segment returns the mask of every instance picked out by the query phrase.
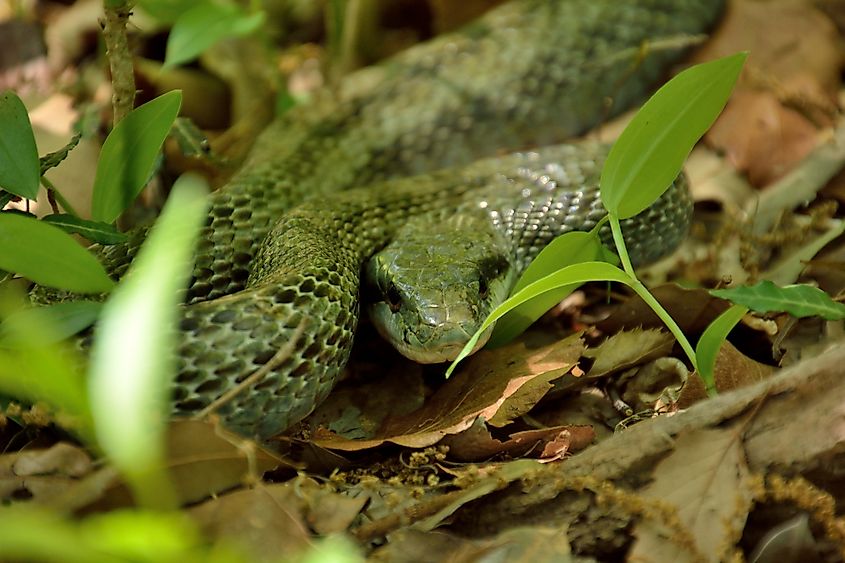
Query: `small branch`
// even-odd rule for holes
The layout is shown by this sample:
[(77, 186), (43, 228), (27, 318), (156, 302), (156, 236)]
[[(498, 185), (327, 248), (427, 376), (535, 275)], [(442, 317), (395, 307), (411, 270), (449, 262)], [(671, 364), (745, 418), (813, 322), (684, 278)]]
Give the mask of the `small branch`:
[(135, 86), (133, 64), (126, 33), (126, 25), (134, 2), (124, 1), (105, 1), (105, 19), (103, 29), (103, 35), (106, 46), (112, 81), (113, 95), (112, 99), (115, 125), (133, 109), (136, 91)]

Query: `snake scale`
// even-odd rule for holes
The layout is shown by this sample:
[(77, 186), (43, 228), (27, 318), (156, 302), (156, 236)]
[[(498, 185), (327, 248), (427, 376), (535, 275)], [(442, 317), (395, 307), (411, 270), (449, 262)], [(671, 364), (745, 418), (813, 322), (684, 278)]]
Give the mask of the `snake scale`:
[[(290, 354), (258, 382), (221, 405), (217, 412), (228, 427), (246, 436), (266, 438), (302, 419), (328, 394), (348, 358), (358, 317), (360, 272), (365, 260), (389, 241), (394, 231), (412, 215), (462, 205), (522, 157), (495, 158), (458, 167), (502, 151), (559, 142), (640, 101), (683, 51), (669, 48), (648, 48), (648, 43), (706, 32), (723, 8), (719, 0), (519, 0), (497, 7), (464, 29), (410, 49), (379, 65), (350, 75), (336, 90), (318, 93), (313, 102), (289, 111), (271, 123), (257, 141), (247, 162), (226, 186), (212, 194), (209, 215), (198, 244), (193, 277), (181, 323), (178, 376), (174, 384), (173, 415), (190, 415), (207, 406), (265, 364), (298, 332)], [(103, 251), (105, 265), (117, 277), (125, 271), (144, 235), (135, 233), (128, 242)]]

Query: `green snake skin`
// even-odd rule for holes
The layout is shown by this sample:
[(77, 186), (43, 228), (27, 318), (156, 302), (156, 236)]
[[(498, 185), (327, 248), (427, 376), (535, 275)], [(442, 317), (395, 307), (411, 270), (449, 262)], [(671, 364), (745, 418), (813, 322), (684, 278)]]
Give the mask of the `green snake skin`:
[[(322, 92), (311, 104), (294, 109), (272, 123), (257, 141), (249, 160), (227, 186), (212, 195), (209, 216), (198, 246), (196, 264), (181, 327), (179, 374), (174, 386), (174, 415), (191, 415), (208, 406), (270, 360), (303, 326), (291, 353), (258, 382), (222, 404), (216, 411), (228, 427), (246, 436), (266, 438), (302, 419), (328, 394), (348, 357), (358, 317), (359, 272), (364, 261), (388, 242), (396, 228), (414, 214), (460, 205), (514, 161), (494, 160), (414, 178), (377, 182), (457, 166), (504, 151), (549, 144), (579, 133), (639, 101), (682, 53), (679, 49), (648, 48), (648, 43), (706, 32), (722, 12), (721, 0), (522, 0), (498, 7), (460, 32), (417, 46), (377, 66), (349, 76), (335, 92)], [(138, 232), (128, 244), (106, 249), (103, 259), (116, 277), (122, 274), (144, 236)]]
[[(548, 243), (565, 232), (591, 230), (606, 214), (599, 197), (599, 177), (611, 145), (590, 142), (549, 148), (507, 160), (502, 158), (500, 174), (483, 190), (458, 209), (413, 217), (398, 230), (390, 243), (367, 262), (364, 271), (364, 303), (378, 332), (406, 357), (423, 364), (453, 361), (490, 313), (508, 297), (520, 274)], [(630, 259), (635, 266), (650, 263), (670, 252), (686, 237), (692, 214), (692, 204), (683, 174), (655, 204), (622, 224)], [(614, 247), (608, 224), (599, 231), (606, 246)], [(475, 348), (483, 347), (492, 332), (487, 330)]]

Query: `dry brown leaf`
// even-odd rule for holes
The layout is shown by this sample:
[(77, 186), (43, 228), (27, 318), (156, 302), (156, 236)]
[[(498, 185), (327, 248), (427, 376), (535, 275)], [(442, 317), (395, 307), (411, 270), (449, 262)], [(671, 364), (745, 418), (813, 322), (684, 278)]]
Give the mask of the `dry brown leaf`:
[(698, 60), (706, 60), (745, 50), (750, 52), (745, 72), (725, 111), (706, 137), (711, 145), (724, 151), (737, 169), (745, 171), (753, 184), (763, 186), (784, 175), (815, 146), (817, 129), (830, 125), (837, 110), (836, 100), (841, 81), (840, 72), (843, 66), (842, 42), (832, 21), (806, 0), (772, 0), (765, 2), (749, 0), (732, 0), (722, 25), (698, 56)]
[(524, 431), (510, 434), (508, 439), (504, 441), (494, 438), (482, 420), (476, 420), (471, 427), (455, 435), (446, 436), (441, 443), (448, 446), (450, 459), (467, 462), (474, 461), (483, 461), (500, 454), (506, 454), (512, 457), (519, 457), (527, 455), (548, 461), (562, 457), (566, 452), (582, 449), (590, 444), (596, 436), (590, 426), (562, 426)]
[(304, 521), (306, 501), (298, 495), (295, 480), (284, 484), (264, 485), (251, 489), (242, 490), (209, 500), (188, 510), (188, 514), (199, 524), (205, 536), (215, 542), (234, 543), (246, 549), (254, 561), (267, 561), (290, 560), (309, 547), (311, 535)]
[(478, 539), (466, 539), (438, 531), (426, 532), (410, 529), (400, 530), (388, 536), (388, 544), (372, 554), (371, 561), (378, 561), (428, 563), (438, 563), (445, 561), (452, 563), (468, 563), (480, 561), (506, 561), (512, 563), (534, 563), (547, 561), (566, 563), (573, 560), (570, 551), (566, 526), (556, 527), (545, 527), (537, 526), (509, 529), (492, 538)]
[[(476, 354), (465, 369), (454, 375), (418, 410), (407, 415), (388, 418), (372, 438), (360, 440), (348, 440), (325, 430), (315, 432), (313, 442), (323, 448), (351, 451), (375, 447), (387, 441), (409, 447), (425, 447), (438, 442), (443, 436), (460, 432), (471, 426), (477, 418), (492, 419), (512, 397), (514, 402), (509, 405), (509, 413), (523, 413), (551, 387), (547, 382), (569, 371), (583, 352), (583, 344), (580, 335), (576, 334), (559, 343), (534, 350), (528, 349), (524, 342), (517, 342), (501, 348)], [(543, 383), (518, 396), (521, 388), (536, 378), (543, 378)]]
[(51, 504), (68, 490), (72, 490), (79, 484), (80, 480), (92, 470), (93, 465), (89, 454), (77, 446), (60, 442), (46, 449), (20, 451), (0, 456), (0, 499), (7, 500), (13, 497), (23, 497), (40, 504)]
[(670, 353), (674, 344), (674, 339), (671, 334), (663, 330), (634, 328), (636, 329), (621, 331), (612, 335), (599, 345), (588, 349), (584, 352), (584, 356), (595, 359), (594, 364), (587, 374), (587, 378), (599, 378), (666, 355)]
[[(724, 300), (714, 297), (705, 289), (687, 289), (672, 283), (657, 286), (651, 290), (652, 294), (667, 311), (686, 334), (694, 334), (702, 332), (718, 315), (728, 308), (729, 304)], [(595, 325), (605, 334), (614, 334), (624, 329), (645, 328), (665, 328), (663, 324), (651, 308), (637, 296), (633, 296), (615, 309), (611, 316)]]
[[(714, 378), (717, 391), (721, 393), (756, 383), (772, 374), (776, 368), (755, 361), (748, 357), (738, 350), (729, 342), (725, 340), (722, 344), (718, 353), (714, 370)], [(698, 373), (693, 373), (688, 379), (681, 391), (677, 403), (678, 408), (686, 408), (699, 401), (707, 398), (703, 381)]]
[[(646, 497), (645, 502), (659, 502), (668, 504), (676, 510), (680, 522), (690, 534), (698, 553), (707, 561), (724, 561), (724, 551), (731, 548), (740, 536), (753, 502), (751, 490), (746, 481), (749, 475), (741, 446), (740, 433), (734, 426), (730, 428), (698, 430), (677, 436), (675, 450), (658, 464), (653, 474), (653, 481), (640, 493)], [(684, 547), (683, 540), (676, 531), (668, 529), (661, 523), (648, 519), (636, 524), (634, 531), (637, 540), (628, 556), (630, 560), (656, 562), (671, 561), (679, 563), (697, 561), (696, 555)]]

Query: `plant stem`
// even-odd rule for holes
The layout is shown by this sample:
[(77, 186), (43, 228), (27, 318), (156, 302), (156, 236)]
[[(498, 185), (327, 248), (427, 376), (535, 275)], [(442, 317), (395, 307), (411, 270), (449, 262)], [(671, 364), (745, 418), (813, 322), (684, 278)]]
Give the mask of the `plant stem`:
[(681, 329), (670, 315), (637, 277), (631, 263), (623, 238), (620, 221), (616, 216), (610, 214), (610, 221), (614, 242), (625, 272), (631, 277), (632, 282), (630, 286), (637, 294), (657, 315), (675, 337), (689, 359), (693, 367), (697, 371), (697, 362), (695, 353), (690, 343)]

